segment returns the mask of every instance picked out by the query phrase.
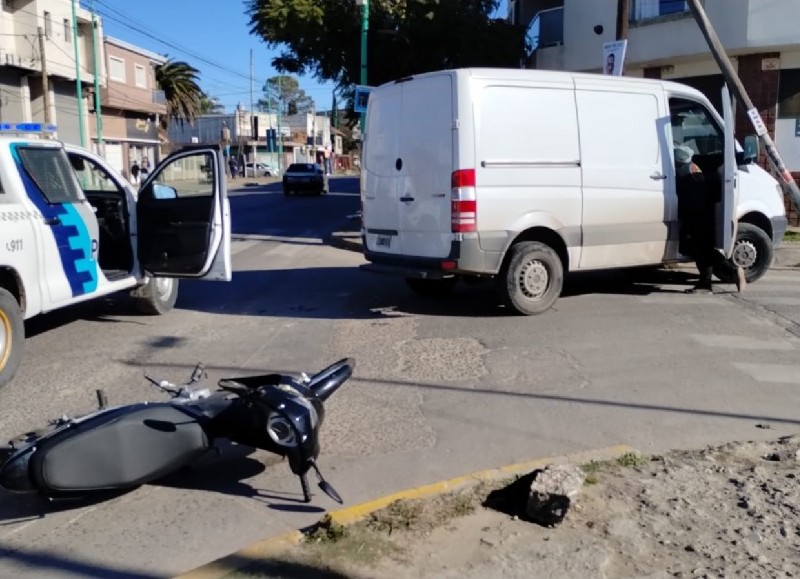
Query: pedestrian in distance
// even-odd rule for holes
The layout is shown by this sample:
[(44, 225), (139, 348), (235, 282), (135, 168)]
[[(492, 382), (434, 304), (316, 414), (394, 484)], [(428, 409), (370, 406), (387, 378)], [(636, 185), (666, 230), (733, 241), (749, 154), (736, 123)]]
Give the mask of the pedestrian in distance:
[(140, 167), (135, 159), (131, 166), (130, 172), (131, 176), (131, 180), (132, 184), (137, 185), (140, 183)]
[(230, 157), (229, 158), (229, 162), (230, 174), (232, 179), (235, 179), (238, 171), (236, 158), (232, 156)]
[(149, 173), (151, 168), (149, 159), (147, 156), (143, 156), (141, 160), (140, 167), (140, 171), (142, 178), (146, 178)]
[(736, 265), (716, 249), (715, 230), (715, 208), (721, 197), (721, 184), (713, 182), (709, 183), (700, 167), (693, 160), (694, 152), (689, 146), (679, 145), (675, 147), (676, 187), (679, 205), (679, 219), (681, 230), (679, 252), (694, 259), (699, 272), (699, 280), (689, 292), (712, 291), (712, 272), (717, 267), (728, 273), (735, 281), (738, 291), (742, 292), (746, 285), (746, 277), (743, 268)]

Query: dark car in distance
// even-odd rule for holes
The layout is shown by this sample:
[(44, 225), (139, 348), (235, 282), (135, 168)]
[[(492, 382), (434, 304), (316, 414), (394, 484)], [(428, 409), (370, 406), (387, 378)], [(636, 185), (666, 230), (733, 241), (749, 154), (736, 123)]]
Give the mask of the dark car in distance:
[(286, 170), (283, 175), (282, 182), (284, 195), (290, 195), (305, 191), (316, 193), (320, 195), (325, 195), (328, 191), (328, 179), (320, 165), (316, 163), (293, 163)]

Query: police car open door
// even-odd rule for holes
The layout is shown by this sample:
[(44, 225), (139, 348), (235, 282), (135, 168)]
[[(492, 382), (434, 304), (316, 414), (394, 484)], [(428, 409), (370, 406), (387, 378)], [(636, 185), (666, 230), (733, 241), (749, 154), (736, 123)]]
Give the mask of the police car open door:
[(730, 93), (728, 87), (724, 85), (722, 91), (722, 97), (724, 124), (724, 160), (722, 168), (722, 191), (721, 202), (717, 212), (716, 246), (727, 258), (731, 257), (737, 233), (737, 223), (736, 214), (738, 203), (738, 177), (736, 157), (736, 145), (734, 136), (735, 122), (733, 114)]
[(138, 258), (144, 272), (155, 277), (185, 277), (229, 281), (231, 277), (230, 237), (231, 233), (230, 214), (223, 155), (219, 148), (205, 146), (185, 148), (167, 157), (142, 184), (136, 205)]

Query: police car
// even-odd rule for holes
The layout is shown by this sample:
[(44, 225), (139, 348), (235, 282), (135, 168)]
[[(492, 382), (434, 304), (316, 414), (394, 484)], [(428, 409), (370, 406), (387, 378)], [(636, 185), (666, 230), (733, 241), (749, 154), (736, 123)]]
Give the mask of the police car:
[(224, 281), (231, 280), (230, 235), (230, 214), (222, 152), (214, 147), (189, 147), (164, 158), (137, 190), (96, 153), (52, 139), (57, 127), (37, 123), (0, 123), (0, 387), (11, 381), (21, 361), (24, 342), (24, 321), (35, 315), (128, 289), (144, 313), (164, 314), (174, 306), (178, 293), (178, 278), (199, 278)]

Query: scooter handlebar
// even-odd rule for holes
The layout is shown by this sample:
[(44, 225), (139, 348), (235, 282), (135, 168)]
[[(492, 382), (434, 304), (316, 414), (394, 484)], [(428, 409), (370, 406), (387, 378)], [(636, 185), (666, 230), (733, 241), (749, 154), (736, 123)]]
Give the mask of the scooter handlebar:
[(344, 358), (322, 370), (310, 378), (306, 386), (321, 400), (326, 400), (345, 382), (352, 376), (356, 363), (353, 358)]

